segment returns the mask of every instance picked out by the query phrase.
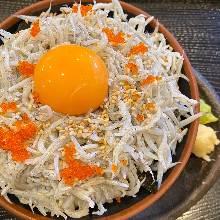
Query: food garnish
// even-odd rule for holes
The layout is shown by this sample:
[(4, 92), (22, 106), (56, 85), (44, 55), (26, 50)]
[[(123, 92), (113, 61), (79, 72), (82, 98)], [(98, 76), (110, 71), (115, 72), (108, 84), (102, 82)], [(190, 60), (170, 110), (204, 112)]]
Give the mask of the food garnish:
[(78, 4), (74, 4), (72, 7), (73, 13), (77, 13), (78, 12), (78, 8), (80, 8), (80, 11), (82, 16), (86, 16), (90, 10), (91, 12), (93, 8), (93, 6), (91, 5), (81, 5), (79, 6)]
[(86, 164), (79, 160), (76, 160), (74, 157), (76, 152), (74, 144), (70, 146), (66, 146), (64, 147), (65, 161), (67, 163), (67, 167), (61, 170), (60, 175), (63, 179), (66, 184), (71, 186), (72, 185), (73, 185), (75, 181), (82, 180), (80, 181), (85, 180), (95, 175), (101, 175), (103, 174), (103, 170), (99, 167), (95, 165), (90, 165)]
[(34, 21), (31, 28), (30, 33), (32, 37), (35, 37), (39, 34), (40, 30), (40, 24), (39, 20), (35, 20), (37, 21)]
[(143, 54), (147, 52), (148, 51), (148, 47), (143, 43), (140, 43), (132, 47), (128, 54), (128, 56), (140, 54)]
[(37, 127), (36, 126), (29, 118), (26, 114), (24, 114), (21, 119), (16, 121), (11, 127), (12, 128), (4, 127), (0, 127), (0, 148), (11, 153), (12, 159), (17, 162), (23, 162), (30, 157), (30, 153), (27, 150), (27, 141), (31, 140), (35, 135), (37, 131)]
[(25, 61), (20, 61), (18, 64), (18, 71), (20, 74), (25, 76), (28, 77), (32, 76), (34, 74), (35, 66), (37, 65), (27, 62), (29, 61), (23, 60)]
[(200, 99), (200, 110), (203, 114), (200, 118), (200, 123), (203, 124), (207, 124), (209, 123), (218, 121), (218, 118), (217, 118), (212, 114), (211, 110), (211, 106), (206, 103), (205, 102), (203, 99)]
[(119, 44), (125, 43), (124, 33), (123, 32), (119, 32), (116, 34), (114, 33), (112, 29), (108, 28), (103, 28), (102, 31), (107, 35), (108, 39), (108, 41), (114, 45), (118, 45)]
[(17, 108), (16, 103), (14, 102), (4, 102), (2, 103), (1, 103), (0, 107), (2, 112), (5, 113), (9, 111), (10, 112), (15, 112)]
[(209, 123), (218, 121), (218, 118), (215, 117), (211, 111), (211, 106), (206, 103), (203, 99), (200, 99), (200, 110), (203, 114), (200, 118), (200, 123), (198, 129), (198, 131), (195, 143), (192, 151), (194, 155), (207, 161), (211, 161), (211, 160), (208, 154), (209, 154), (214, 151), (215, 147), (216, 144), (217, 146), (220, 142), (218, 138), (217, 137), (216, 133), (212, 127), (211, 129), (211, 127), (204, 125)]
[(161, 80), (162, 78), (159, 76), (148, 75), (146, 78), (141, 81), (141, 85), (143, 86), (152, 84), (153, 83)]
[(132, 72), (130, 73), (134, 75), (138, 74), (138, 67), (135, 63), (131, 62), (130, 62), (126, 64), (126, 68), (127, 68), (129, 72)]
[(207, 126), (202, 124), (200, 124), (198, 130), (197, 136), (194, 147), (193, 148), (193, 153), (198, 157), (203, 159), (207, 161), (211, 161), (211, 160), (208, 154), (209, 154), (214, 151), (215, 145), (218, 145), (220, 142), (217, 137), (215, 132), (213, 128)]

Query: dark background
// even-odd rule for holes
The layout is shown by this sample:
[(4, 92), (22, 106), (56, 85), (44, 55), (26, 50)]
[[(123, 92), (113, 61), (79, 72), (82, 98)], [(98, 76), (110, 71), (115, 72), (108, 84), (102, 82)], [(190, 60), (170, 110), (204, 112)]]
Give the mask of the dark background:
[[(130, 0), (125, 1), (133, 4), (153, 15), (171, 31), (184, 48), (194, 68), (198, 70), (203, 76), (205, 76), (215, 89), (219, 96), (220, 94), (220, 0), (187, 0), (183, 1), (171, 0), (140, 0), (138, 1)], [(220, 219), (220, 178), (217, 182), (201, 200), (187, 212), (183, 214), (184, 215), (177, 220), (193, 219), (191, 220), (214, 219)], [(22, 0), (18, 1), (14, 0), (0, 0), (0, 21), (14, 12), (23, 7), (32, 3), (37, 2), (36, 0)], [(8, 215), (6, 211), (0, 209), (0, 219), (16, 219)]]

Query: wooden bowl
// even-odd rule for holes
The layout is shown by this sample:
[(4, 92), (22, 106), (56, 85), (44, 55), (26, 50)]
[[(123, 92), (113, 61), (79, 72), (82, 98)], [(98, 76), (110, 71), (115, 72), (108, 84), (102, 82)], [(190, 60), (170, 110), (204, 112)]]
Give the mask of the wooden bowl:
[[(176, 160), (181, 162), (173, 168), (165, 175), (165, 179), (162, 184), (160, 188), (156, 193), (152, 194), (148, 194), (143, 190), (140, 191), (135, 198), (130, 198), (128, 197), (124, 198), (120, 204), (114, 204), (107, 205), (108, 209), (107, 213), (103, 216), (96, 218), (103, 219), (112, 219), (110, 220), (119, 219), (126, 219), (138, 214), (142, 211), (147, 208), (159, 199), (172, 185), (181, 173), (183, 170), (190, 156), (192, 148), (194, 144), (197, 132), (199, 121), (197, 120), (190, 124), (188, 133), (185, 138), (182, 144), (177, 147), (177, 153), (175, 159)], [(159, 24), (159, 32), (163, 33), (166, 38), (168, 43), (173, 47), (174, 51), (176, 51), (183, 55), (184, 58), (183, 69), (184, 74), (189, 78), (189, 84), (184, 83), (180, 83), (180, 88), (184, 94), (186, 94), (195, 100), (199, 100), (199, 94), (196, 80), (193, 73), (191, 65), (184, 51), (180, 45), (171, 33), (161, 24)], [(13, 15), (28, 15), (38, 13), (46, 10), (49, 6), (51, 0), (44, 0), (31, 5), (17, 12), (0, 23), (0, 28), (7, 30), (9, 30), (20, 21)], [(17, 201), (12, 204), (8, 203), (3, 197), (0, 197), (0, 205), (16, 216), (23, 219), (28, 219), (32, 220), (37, 219), (43, 220), (50, 219), (49, 217), (45, 217), (39, 214), (34, 214)], [(144, 14), (147, 17), (151, 16), (149, 14), (136, 7), (124, 2), (121, 2), (122, 6), (126, 12), (132, 15)], [(52, 8), (65, 3), (69, 3), (72, 1), (64, 0), (52, 0)], [(154, 20), (149, 24), (151, 28), (155, 28), (157, 22), (158, 21)], [(110, 0), (103, 0), (100, 2), (110, 2)], [(199, 107), (198, 105), (194, 111), (199, 111)], [(82, 219), (91, 219), (91, 216), (89, 216)], [(92, 2), (92, 0), (81, 1), (84, 2)]]

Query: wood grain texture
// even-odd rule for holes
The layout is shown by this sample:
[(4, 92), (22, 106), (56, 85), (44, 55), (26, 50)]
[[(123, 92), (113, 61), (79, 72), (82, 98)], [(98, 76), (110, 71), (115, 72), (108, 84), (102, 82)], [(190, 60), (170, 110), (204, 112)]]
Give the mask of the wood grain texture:
[[(157, 18), (174, 34), (185, 50), (194, 68), (201, 72), (209, 81), (220, 96), (220, 0), (186, 0), (182, 1), (172, 0), (128, 0), (127, 2), (134, 4)], [(191, 220), (208, 219), (220, 219), (220, 179), (202, 200), (201, 200), (180, 218), (177, 220), (193, 219)], [(37, 0), (22, 0), (18, 1), (14, 0), (0, 0), (0, 20), (2, 20), (6, 17), (19, 9), (36, 1)], [(0, 209), (0, 219), (10, 219), (16, 220), (5, 211)]]

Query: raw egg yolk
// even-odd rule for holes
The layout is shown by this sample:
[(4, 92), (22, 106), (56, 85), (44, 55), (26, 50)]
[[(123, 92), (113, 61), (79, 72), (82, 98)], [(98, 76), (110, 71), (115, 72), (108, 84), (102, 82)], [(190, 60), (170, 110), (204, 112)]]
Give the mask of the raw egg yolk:
[(54, 111), (70, 115), (80, 115), (96, 109), (103, 102), (108, 90), (108, 73), (104, 62), (95, 52), (87, 48), (77, 45), (70, 45), (61, 45), (50, 50), (42, 56), (36, 65), (34, 75), (34, 88), (39, 97), (39, 101), (43, 104), (49, 105)]

